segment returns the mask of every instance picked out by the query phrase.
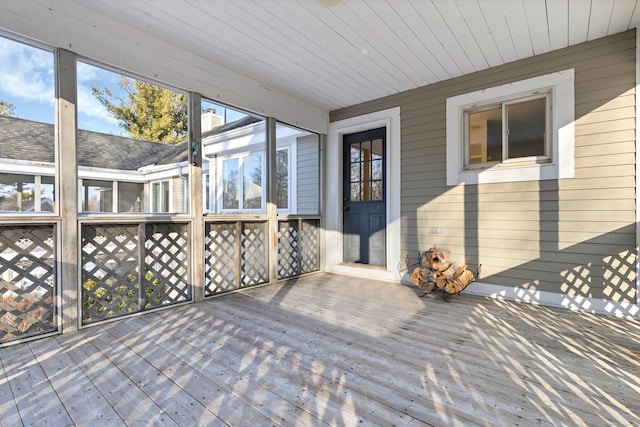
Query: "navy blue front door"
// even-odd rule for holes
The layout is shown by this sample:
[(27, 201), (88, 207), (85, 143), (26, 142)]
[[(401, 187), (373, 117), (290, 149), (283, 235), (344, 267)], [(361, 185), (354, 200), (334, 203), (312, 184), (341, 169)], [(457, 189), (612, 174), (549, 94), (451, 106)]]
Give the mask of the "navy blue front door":
[(345, 135), (343, 139), (344, 150), (343, 155), (344, 162), (343, 171), (343, 222), (344, 248), (343, 261), (348, 262), (384, 266), (386, 262), (386, 213), (385, 190), (385, 143), (386, 127)]

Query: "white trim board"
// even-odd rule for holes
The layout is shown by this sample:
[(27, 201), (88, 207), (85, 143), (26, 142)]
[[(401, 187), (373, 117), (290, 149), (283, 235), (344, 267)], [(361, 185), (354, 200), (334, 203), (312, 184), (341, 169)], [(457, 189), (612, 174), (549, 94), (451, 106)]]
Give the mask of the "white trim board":
[[(401, 259), (400, 243), (400, 106), (330, 123), (327, 139), (325, 214), (323, 268), (326, 271), (385, 280), (400, 280), (399, 267)], [(384, 269), (365, 266), (361, 267), (343, 264), (342, 205), (342, 135), (378, 128), (383, 126), (387, 128), (386, 141), (387, 150), (386, 201), (386, 247), (386, 265)]]
[[(565, 294), (545, 291), (525, 289), (520, 287), (511, 287), (479, 282), (473, 282), (463, 293), (504, 300), (565, 309), (581, 312), (613, 316), (628, 319), (640, 319), (640, 308), (637, 304), (618, 302), (610, 300), (578, 296), (573, 296)], [(410, 280), (410, 274), (405, 274), (402, 279), (403, 284), (415, 286)]]

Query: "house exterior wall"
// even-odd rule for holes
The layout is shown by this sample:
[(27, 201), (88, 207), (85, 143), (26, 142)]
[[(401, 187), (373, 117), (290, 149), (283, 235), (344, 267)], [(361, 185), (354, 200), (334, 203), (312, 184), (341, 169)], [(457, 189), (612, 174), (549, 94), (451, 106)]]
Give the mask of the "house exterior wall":
[[(560, 294), (563, 298), (551, 298), (552, 304), (587, 309), (596, 301), (614, 302), (612, 313), (629, 307), (637, 316), (635, 173), (636, 152), (635, 131), (636, 31), (629, 31), (439, 83), (333, 112), (329, 116), (332, 122), (396, 106), (401, 107), (401, 250), (411, 258), (434, 245), (451, 249), (454, 260), (482, 266), (481, 278), (469, 288), (469, 292), (505, 295), (536, 301), (552, 294)], [(575, 177), (568, 179), (446, 186), (446, 98), (567, 69), (575, 70)], [(607, 303), (601, 305), (606, 312)]]
[(318, 184), (320, 163), (319, 162), (318, 135), (310, 135), (304, 137), (298, 138), (297, 153), (297, 160), (296, 164), (297, 168), (297, 201), (299, 214), (319, 214), (319, 188)]

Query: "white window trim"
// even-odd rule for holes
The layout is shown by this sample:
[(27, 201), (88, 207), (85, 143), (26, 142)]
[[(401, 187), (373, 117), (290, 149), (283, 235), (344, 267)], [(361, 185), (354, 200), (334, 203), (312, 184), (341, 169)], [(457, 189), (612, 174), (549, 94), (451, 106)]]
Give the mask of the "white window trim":
[(277, 208), (277, 213), (284, 214), (293, 214), (297, 213), (297, 163), (296, 159), (297, 155), (296, 147), (296, 143), (289, 143), (287, 144), (279, 145), (276, 147), (276, 151), (287, 151), (288, 155), (288, 165), (287, 163), (288, 171), (288, 208)]
[[(491, 183), (574, 178), (574, 122), (575, 118), (574, 79), (574, 68), (495, 87), (447, 98), (446, 105), (446, 155), (447, 185)], [(551, 114), (551, 163), (528, 165), (509, 165), (504, 163), (483, 169), (464, 170), (464, 111), (477, 105), (496, 103), (522, 96), (523, 97), (545, 90), (550, 90)]]
[[(217, 156), (216, 179), (216, 185), (217, 192), (216, 207), (218, 213), (260, 213), (265, 212), (265, 208), (266, 188), (264, 184), (266, 179), (265, 169), (266, 165), (266, 151), (262, 150), (256, 150), (252, 151), (247, 151), (226, 156)], [(244, 189), (243, 183), (244, 177), (244, 162), (246, 158), (254, 154), (261, 154), (261, 174), (262, 178), (261, 199), (261, 207), (256, 209), (248, 209), (243, 206), (236, 209), (227, 209), (223, 208), (223, 199), (224, 195), (223, 188), (222, 165), (224, 161), (236, 158), (239, 160), (238, 166), (239, 172), (239, 178), (241, 181), (238, 186), (239, 205), (243, 205)]]
[[(148, 211), (151, 213), (168, 213), (172, 211), (171, 206), (173, 198), (173, 192), (171, 179), (163, 179), (161, 180), (157, 180), (149, 182), (149, 201), (150, 205)], [(161, 211), (154, 211), (153, 208), (155, 204), (155, 197), (153, 189), (153, 185), (157, 183), (161, 185), (166, 182), (168, 186), (168, 196), (169, 208), (167, 212)]]

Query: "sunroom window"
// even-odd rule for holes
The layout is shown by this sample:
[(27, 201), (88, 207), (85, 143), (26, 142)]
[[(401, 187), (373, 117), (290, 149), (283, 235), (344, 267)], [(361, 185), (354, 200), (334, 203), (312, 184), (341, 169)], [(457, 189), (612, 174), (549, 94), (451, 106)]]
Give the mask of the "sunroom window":
[(45, 50), (0, 36), (0, 50), (4, 58), (0, 63), (0, 136), (0, 215), (50, 214), (57, 211), (56, 204), (57, 192), (55, 186), (57, 172), (55, 154), (54, 112), (55, 80), (54, 53), (49, 50)]
[(170, 180), (163, 180), (165, 181), (151, 182), (151, 212), (162, 213), (170, 212)]
[(549, 161), (548, 132), (549, 117), (548, 112), (548, 94), (538, 97), (512, 100), (508, 102), (480, 107), (471, 108), (465, 111), (465, 131), (466, 151), (465, 168), (484, 167), (503, 162), (527, 161), (534, 162)]
[(246, 153), (229, 158), (223, 158), (221, 161), (221, 171), (222, 175), (221, 180), (222, 210), (261, 210), (263, 207), (263, 153), (258, 152), (256, 153)]

